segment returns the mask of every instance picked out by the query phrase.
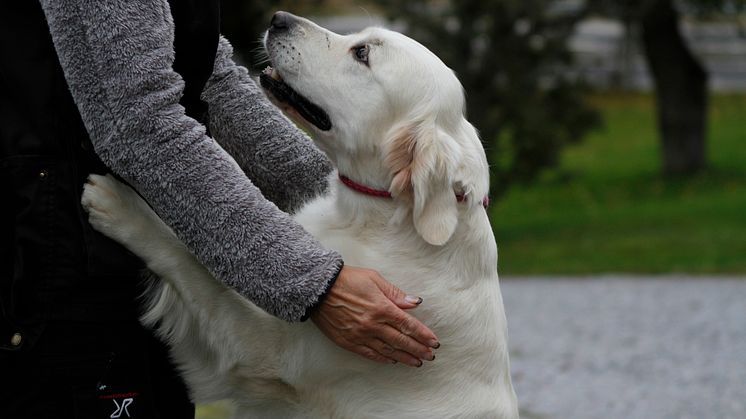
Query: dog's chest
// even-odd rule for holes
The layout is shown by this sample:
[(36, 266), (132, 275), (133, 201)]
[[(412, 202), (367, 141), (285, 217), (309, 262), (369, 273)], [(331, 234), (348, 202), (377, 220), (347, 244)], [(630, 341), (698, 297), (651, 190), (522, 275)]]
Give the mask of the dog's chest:
[(293, 218), (300, 224), (325, 247), (338, 251), (343, 257), (346, 264), (376, 268), (369, 264), (365, 266), (364, 262), (372, 262), (377, 263), (386, 257), (386, 248), (391, 242), (396, 240), (390, 228), (386, 228), (385, 222), (379, 222), (361, 217), (352, 217), (339, 211), (334, 196), (328, 196), (316, 200), (303, 207)]

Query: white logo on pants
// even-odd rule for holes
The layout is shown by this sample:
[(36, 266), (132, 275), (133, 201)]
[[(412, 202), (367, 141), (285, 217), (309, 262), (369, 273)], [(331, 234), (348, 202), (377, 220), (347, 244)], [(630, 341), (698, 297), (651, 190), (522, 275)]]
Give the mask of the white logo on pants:
[(115, 402), (116, 409), (110, 416), (110, 418), (114, 419), (122, 417), (122, 413), (126, 413), (126, 417), (130, 417), (127, 407), (132, 404), (134, 398), (127, 398), (123, 400), (121, 406), (117, 403), (116, 399), (113, 399), (114, 404)]

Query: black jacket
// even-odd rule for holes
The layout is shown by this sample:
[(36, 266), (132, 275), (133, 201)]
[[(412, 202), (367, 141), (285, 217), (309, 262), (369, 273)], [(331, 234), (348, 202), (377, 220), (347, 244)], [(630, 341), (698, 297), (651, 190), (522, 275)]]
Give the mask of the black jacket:
[[(31, 346), (48, 321), (105, 321), (136, 316), (137, 275), (143, 264), (125, 249), (92, 229), (80, 204), (82, 186), (89, 173), (104, 173), (108, 171), (92, 150), (89, 138), (67, 86), (40, 5), (34, 1), (0, 2), (0, 183), (5, 198), (0, 210), (0, 350), (18, 350)], [(187, 82), (182, 102), (189, 117), (205, 122), (207, 107), (198, 97), (212, 71), (219, 34), (219, 1), (180, 0), (170, 2), (176, 28), (174, 68)]]

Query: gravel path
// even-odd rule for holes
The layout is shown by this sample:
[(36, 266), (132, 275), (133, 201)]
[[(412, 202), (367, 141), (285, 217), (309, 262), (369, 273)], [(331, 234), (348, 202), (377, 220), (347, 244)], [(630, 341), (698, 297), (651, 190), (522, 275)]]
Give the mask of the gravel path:
[(630, 277), (609, 276), (591, 279), (555, 278), (503, 279), (501, 283), (509, 327), (513, 381), (519, 400), (523, 418), (570, 419), (741, 419), (746, 418), (746, 278), (664, 277)]

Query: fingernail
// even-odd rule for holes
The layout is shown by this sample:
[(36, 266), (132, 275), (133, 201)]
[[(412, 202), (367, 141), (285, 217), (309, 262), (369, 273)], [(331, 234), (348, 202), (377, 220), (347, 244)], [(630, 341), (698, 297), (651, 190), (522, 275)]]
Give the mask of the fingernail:
[(419, 368), (424, 364), (422, 360), (417, 361), (419, 362), (418, 365), (415, 366), (418, 368)]
[(433, 341), (431, 341), (430, 346), (435, 349), (437, 349), (441, 346), (439, 342), (435, 340)]
[(405, 301), (409, 303), (418, 305), (422, 303), (423, 301), (424, 300), (420, 297), (412, 296), (407, 295), (405, 298)]
[(435, 359), (435, 355), (433, 353), (429, 353), (422, 357), (422, 358), (429, 361), (433, 361)]

